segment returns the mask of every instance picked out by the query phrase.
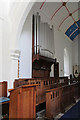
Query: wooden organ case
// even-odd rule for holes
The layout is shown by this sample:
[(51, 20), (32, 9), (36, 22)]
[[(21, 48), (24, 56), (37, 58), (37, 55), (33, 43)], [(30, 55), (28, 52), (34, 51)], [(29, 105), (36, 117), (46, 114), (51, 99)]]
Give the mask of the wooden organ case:
[[(59, 77), (59, 71), (58, 73), (59, 69), (59, 64), (55, 61), (57, 60), (52, 58), (54, 58), (54, 45), (53, 30), (53, 26), (51, 30), (49, 26), (47, 23), (41, 23), (39, 14), (37, 12), (37, 15), (33, 15), (33, 24), (32, 28), (33, 28), (32, 34), (33, 32), (32, 36), (33, 40), (32, 38), (32, 77), (34, 78), (38, 77), (36, 78), (45, 77), (50, 77), (51, 67), (53, 63), (54, 65), (54, 76)], [(57, 70), (57, 75), (56, 73)]]

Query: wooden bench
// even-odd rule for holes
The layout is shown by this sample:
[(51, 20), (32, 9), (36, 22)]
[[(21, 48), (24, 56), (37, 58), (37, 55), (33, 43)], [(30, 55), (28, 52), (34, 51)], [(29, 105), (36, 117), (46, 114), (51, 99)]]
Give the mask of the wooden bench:
[(7, 97), (7, 82), (5, 81), (1, 82), (0, 83), (0, 97)]
[(12, 120), (13, 118), (16, 119), (24, 119), (22, 118), (29, 119), (35, 119), (36, 117), (36, 86), (38, 85), (24, 85), (15, 89), (10, 90), (10, 98), (9, 113), (9, 120)]
[(8, 115), (9, 111), (9, 98), (7, 98), (7, 82), (5, 81), (1, 82), (0, 83), (0, 115), (3, 116), (4, 116), (3, 119), (4, 119), (5, 116)]
[(70, 84), (72, 85), (67, 85), (60, 87), (56, 88), (46, 91), (46, 116), (49, 118), (53, 118), (61, 112), (64, 112), (65, 108), (71, 104), (71, 103), (76, 102), (73, 100), (79, 98), (80, 94), (79, 90), (80, 92), (80, 83), (78, 82), (79, 83)]
[[(59, 86), (66, 85), (67, 83), (68, 82), (64, 82), (69, 80), (68, 79), (67, 77), (60, 77), (62, 78), (56, 77), (49, 77), (47, 78), (33, 78), (29, 79), (23, 78), (25, 79), (19, 79), (14, 81), (14, 88), (24, 85), (38, 84), (37, 89), (37, 93), (36, 91), (37, 95), (37, 99), (36, 104), (37, 105), (41, 103), (46, 102), (46, 90), (51, 90), (49, 89), (55, 88)], [(59, 79), (62, 79), (60, 80), (64, 79), (64, 81), (63, 85), (62, 83), (59, 83)], [(67, 80), (65, 80), (66, 78)]]
[(47, 90), (57, 87), (57, 80), (58, 82), (59, 78), (33, 78), (35, 79), (31, 78), (33, 79), (23, 79), (15, 80), (14, 83), (14, 88), (16, 88), (20, 86), (25, 85), (38, 84), (37, 88), (36, 86), (37, 91), (36, 92), (37, 96), (36, 105), (37, 105), (46, 101), (46, 90)]
[(63, 85), (68, 85), (69, 81), (68, 77), (59, 77), (58, 87), (65, 86)]

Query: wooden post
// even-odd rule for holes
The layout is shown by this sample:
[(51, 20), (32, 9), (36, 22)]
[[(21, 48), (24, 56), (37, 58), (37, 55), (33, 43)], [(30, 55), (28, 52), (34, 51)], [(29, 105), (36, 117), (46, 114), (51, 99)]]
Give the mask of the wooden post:
[(18, 58), (18, 79), (19, 77), (19, 66), (20, 60)]

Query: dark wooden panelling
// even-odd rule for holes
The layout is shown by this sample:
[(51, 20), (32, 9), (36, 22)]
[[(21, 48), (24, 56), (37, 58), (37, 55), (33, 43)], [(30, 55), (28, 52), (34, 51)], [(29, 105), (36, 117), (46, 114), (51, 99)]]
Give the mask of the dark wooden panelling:
[(48, 70), (39, 70), (33, 69), (33, 78), (36, 78), (36, 76), (40, 78), (41, 77), (49, 77), (49, 73), (50, 74)]
[(60, 63), (56, 62), (54, 64), (54, 77), (59, 77), (59, 64)]
[(33, 78), (42, 77), (50, 77), (50, 73), (52, 64), (54, 64), (56, 61), (56, 59), (49, 58), (44, 56), (42, 56), (38, 54), (37, 55), (33, 55), (32, 64), (32, 76)]

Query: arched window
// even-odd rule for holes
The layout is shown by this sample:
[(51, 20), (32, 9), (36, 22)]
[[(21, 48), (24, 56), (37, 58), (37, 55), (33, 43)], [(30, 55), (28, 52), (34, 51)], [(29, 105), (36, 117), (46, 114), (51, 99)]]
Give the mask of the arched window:
[(64, 49), (64, 76), (69, 76), (69, 56), (68, 51), (65, 47)]

